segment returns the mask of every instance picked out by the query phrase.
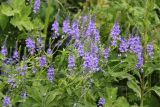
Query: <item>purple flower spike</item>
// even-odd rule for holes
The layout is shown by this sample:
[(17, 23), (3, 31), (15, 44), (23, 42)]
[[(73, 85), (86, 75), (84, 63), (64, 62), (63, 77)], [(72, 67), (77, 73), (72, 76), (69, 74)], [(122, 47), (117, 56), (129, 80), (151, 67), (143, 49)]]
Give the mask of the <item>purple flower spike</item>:
[(79, 25), (77, 21), (73, 21), (72, 26), (72, 30), (71, 35), (72, 35), (74, 39), (79, 39)]
[(16, 59), (18, 59), (18, 51), (16, 49), (13, 54), (13, 58)]
[(47, 74), (47, 76), (48, 80), (52, 81), (54, 77), (54, 68), (50, 67), (49, 68)]
[(137, 55), (138, 59), (138, 64), (137, 62), (136, 68), (139, 68), (143, 66), (143, 55), (144, 54), (140, 53)]
[(120, 52), (127, 52), (128, 50), (129, 44), (128, 46), (128, 41), (124, 39), (125, 40), (121, 40), (121, 43), (119, 48)]
[(89, 52), (86, 52), (83, 57), (84, 62), (83, 63), (83, 69), (90, 68), (92, 67), (92, 60), (91, 62), (92, 58), (92, 57)]
[(34, 53), (35, 49), (34, 51), (35, 47), (35, 43), (29, 36), (26, 40), (26, 47), (30, 49), (28, 50), (32, 53)]
[(106, 62), (108, 62), (108, 58), (109, 54), (108, 56), (110, 49), (111, 48), (106, 47), (108, 48), (104, 49), (103, 53), (104, 57), (106, 60)]
[(46, 59), (45, 55), (42, 55), (40, 58), (39, 63), (41, 67), (44, 67), (46, 64)]
[(84, 45), (80, 43), (78, 43), (78, 56), (83, 56), (84, 52)]
[(40, 7), (40, 0), (35, 0), (34, 3), (33, 12), (36, 13), (39, 11)]
[(4, 46), (2, 46), (1, 52), (5, 57), (7, 54), (7, 48)]
[(94, 57), (93, 60), (93, 68), (94, 72), (98, 71), (98, 57)]
[(71, 71), (75, 65), (74, 55), (73, 57), (73, 55), (69, 55), (68, 60), (68, 70)]
[(111, 35), (113, 40), (117, 39), (116, 35), (117, 37), (120, 33), (120, 26), (118, 22), (115, 22), (110, 33), (110, 35)]
[(91, 18), (87, 29), (86, 32), (85, 36), (93, 34), (95, 34), (95, 33), (97, 29), (96, 30), (95, 17), (93, 15), (92, 18)]
[(112, 46), (116, 46), (117, 44), (117, 40), (120, 38), (118, 37), (120, 34), (120, 27), (118, 22), (115, 22), (111, 30), (110, 34), (112, 38), (113, 42), (112, 40)]
[(99, 30), (96, 30), (95, 35), (95, 42), (98, 42), (99, 44), (100, 40)]
[(105, 99), (102, 97), (100, 97), (98, 101), (98, 102), (97, 106), (100, 107), (102, 107), (105, 103)]
[(151, 56), (155, 53), (153, 51), (154, 47), (153, 49), (153, 45), (154, 44), (150, 43), (148, 44), (147, 45), (147, 51), (149, 56)]
[(63, 27), (62, 28), (63, 32), (68, 34), (70, 31), (70, 24), (69, 20), (64, 20), (63, 23)]
[(137, 54), (142, 52), (142, 48), (140, 38), (137, 36), (129, 38), (128, 43), (131, 50), (136, 54)]
[(51, 30), (55, 31), (57, 34), (58, 32), (59, 25), (57, 20), (55, 20), (53, 24), (52, 23), (52, 27)]
[(10, 97), (8, 96), (4, 96), (3, 99), (4, 97), (3, 101), (3, 105), (4, 107), (9, 106), (10, 107), (11, 106)]

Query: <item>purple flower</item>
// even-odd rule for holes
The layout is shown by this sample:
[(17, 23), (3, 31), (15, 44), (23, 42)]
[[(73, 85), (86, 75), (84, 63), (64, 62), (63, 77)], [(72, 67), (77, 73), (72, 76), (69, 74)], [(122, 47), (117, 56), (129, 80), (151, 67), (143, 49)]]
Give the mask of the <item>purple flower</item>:
[(73, 55), (69, 55), (68, 58), (68, 69), (69, 71), (73, 69), (72, 68), (76, 65), (75, 64), (74, 56)]
[(10, 78), (9, 77), (8, 82), (14, 89), (16, 86), (14, 78)]
[(104, 48), (103, 55), (106, 60), (107, 63), (108, 61), (108, 55), (110, 50), (111, 49), (107, 47), (105, 50)]
[(90, 68), (92, 67), (92, 60), (91, 62), (92, 58), (92, 57), (89, 52), (86, 52), (83, 57), (84, 62), (83, 63), (83, 69)]
[(4, 46), (2, 46), (1, 52), (5, 57), (7, 54), (7, 48)]
[(26, 64), (22, 67), (20, 67), (16, 68), (16, 71), (26, 71), (27, 69), (27, 65)]
[(95, 33), (95, 42), (100, 42), (100, 39), (99, 30), (96, 30)]
[(97, 106), (100, 107), (102, 107), (105, 103), (105, 99), (102, 97), (100, 97), (98, 101), (98, 102)]
[(152, 56), (154, 54), (153, 49), (153, 45), (154, 44), (150, 43), (148, 44), (147, 45), (147, 51), (149, 56)]
[(8, 96), (4, 96), (3, 99), (3, 105), (4, 107), (9, 106), (11, 106), (10, 97)]
[(137, 58), (138, 56), (138, 61), (136, 67), (137, 68), (139, 68), (143, 66), (143, 54), (142, 53), (138, 53)]
[(12, 59), (13, 58), (8, 58), (6, 62), (7, 66), (8, 65), (11, 63)]
[(69, 20), (64, 20), (63, 23), (63, 27), (62, 28), (63, 32), (68, 34), (70, 31), (70, 24)]
[(47, 50), (47, 54), (52, 54), (52, 51), (49, 47)]
[(111, 30), (110, 34), (111, 36), (113, 41), (112, 42), (112, 46), (116, 46), (117, 45), (118, 35), (120, 35), (120, 27), (118, 22), (115, 22)]
[(24, 91), (22, 96), (24, 97), (22, 98), (26, 98), (27, 93), (25, 92), (27, 91)]
[(54, 68), (50, 67), (49, 68), (47, 74), (47, 76), (48, 80), (52, 81), (54, 76)]
[(111, 35), (113, 40), (117, 39), (116, 35), (117, 37), (120, 33), (120, 26), (118, 22), (115, 22), (111, 30), (110, 35)]
[(79, 39), (79, 26), (77, 21), (73, 21), (72, 25), (72, 29), (71, 34), (74, 40), (75, 39)]
[(91, 48), (90, 46), (91, 52), (93, 55), (98, 55), (99, 48), (98, 50), (98, 48), (95, 44), (91, 43)]
[(16, 49), (13, 53), (13, 57), (14, 59), (18, 59), (18, 51)]
[(83, 56), (84, 52), (84, 45), (82, 43), (78, 43), (78, 56)]
[(142, 48), (140, 38), (137, 36), (129, 38), (128, 43), (131, 50), (136, 54), (137, 54), (142, 52)]
[(98, 71), (98, 57), (95, 56), (93, 59), (93, 66), (92, 64), (94, 72)]
[(55, 20), (53, 24), (52, 23), (52, 27), (51, 30), (55, 31), (57, 34), (58, 32), (59, 25), (57, 20)]
[(13, 83), (14, 82), (14, 78), (9, 78), (8, 81), (8, 83)]
[(32, 53), (34, 53), (35, 45), (35, 43), (29, 36), (26, 40), (26, 47), (30, 49), (28, 50)]
[(120, 52), (127, 52), (128, 50), (129, 44), (128, 46), (128, 41), (124, 39), (123, 40), (122, 38), (121, 43), (119, 48)]
[(93, 15), (92, 18), (91, 18), (87, 29), (86, 32), (85, 36), (93, 34), (95, 34), (95, 33), (97, 29), (96, 28), (95, 19)]
[(112, 41), (112, 46), (117, 46), (117, 40), (116, 39)]
[(40, 58), (39, 63), (41, 67), (44, 67), (46, 64), (46, 59), (45, 55), (42, 55)]
[(43, 44), (43, 39), (40, 37), (37, 38), (37, 43), (39, 44)]
[(36, 13), (39, 11), (40, 7), (40, 0), (35, 0), (34, 3), (33, 12)]

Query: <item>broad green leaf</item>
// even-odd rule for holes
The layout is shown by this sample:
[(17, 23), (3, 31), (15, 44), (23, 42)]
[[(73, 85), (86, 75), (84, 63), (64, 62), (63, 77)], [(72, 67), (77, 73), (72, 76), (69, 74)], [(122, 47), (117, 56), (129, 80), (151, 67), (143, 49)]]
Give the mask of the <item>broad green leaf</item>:
[(0, 13), (0, 26), (2, 29), (3, 31), (5, 29), (9, 21), (9, 17), (8, 17), (5, 15)]
[(19, 14), (20, 14), (20, 10), (16, 9), (13, 10), (11, 6), (10, 7), (7, 3), (3, 3), (2, 5), (2, 9), (1, 10), (2, 14), (6, 15), (7, 16), (13, 16), (18, 13)]
[(150, 90), (153, 90), (159, 97), (160, 95), (160, 87), (159, 86), (155, 86)]
[(135, 82), (137, 81), (132, 80), (127, 82), (128, 87), (132, 89), (136, 94), (140, 99), (141, 97), (141, 90), (137, 83)]
[(113, 105), (112, 104), (117, 98), (117, 94), (118, 88), (111, 88), (113, 87), (109, 88), (110, 87), (106, 88), (107, 98), (107, 103), (108, 101), (109, 105)]
[(31, 22), (29, 17), (25, 17), (18, 15), (17, 15), (13, 17), (10, 22), (12, 25), (19, 28), (19, 30), (22, 30), (23, 28), (23, 26), (26, 30), (31, 31), (33, 28), (33, 26)]
[(48, 93), (49, 94), (46, 100), (46, 105), (49, 106), (54, 106), (52, 104), (54, 101), (56, 97), (57, 96), (62, 94), (63, 93), (59, 90), (55, 90)]
[(128, 101), (124, 98), (126, 97), (119, 97), (115, 102), (113, 106), (114, 107), (130, 107)]

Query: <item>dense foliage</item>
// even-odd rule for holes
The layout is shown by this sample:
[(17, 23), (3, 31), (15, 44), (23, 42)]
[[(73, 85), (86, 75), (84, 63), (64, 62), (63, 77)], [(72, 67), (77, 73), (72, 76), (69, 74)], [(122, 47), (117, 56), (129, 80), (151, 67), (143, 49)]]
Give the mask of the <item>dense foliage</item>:
[(4, 107), (56, 107), (108, 107), (160, 107), (160, 51), (159, 45), (160, 19), (160, 5), (159, 0), (76, 0), (0, 0), (0, 39), (1, 43), (0, 62), (0, 105)]

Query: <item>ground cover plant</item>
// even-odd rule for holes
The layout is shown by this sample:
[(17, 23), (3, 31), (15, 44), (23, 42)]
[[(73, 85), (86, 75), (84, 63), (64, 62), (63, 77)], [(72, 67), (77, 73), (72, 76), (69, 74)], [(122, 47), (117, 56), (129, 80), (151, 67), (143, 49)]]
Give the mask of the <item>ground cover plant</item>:
[[(65, 9), (65, 5), (69, 7), (76, 4), (72, 1), (48, 0), (5, 0), (0, 2), (0, 18), (1, 36), (0, 69), (0, 105), (3, 107), (84, 107), (160, 107), (160, 72), (159, 74), (160, 66), (159, 62), (160, 58), (160, 54), (158, 36), (159, 27), (158, 22), (159, 19), (157, 15), (153, 16), (152, 12), (147, 14), (143, 21), (141, 17), (131, 19), (128, 17), (134, 15), (130, 13), (125, 19), (130, 21), (126, 24), (121, 18), (123, 14), (117, 13), (108, 13), (107, 15), (115, 15), (114, 20), (111, 18), (103, 20), (97, 13), (100, 9), (99, 5), (105, 3), (105, 0), (101, 0), (96, 2), (88, 1), (81, 1), (74, 8)], [(153, 10), (155, 3), (150, 0), (146, 1), (147, 12)], [(129, 6), (133, 2), (125, 2), (121, 0), (120, 1)], [(141, 21), (135, 25), (132, 21), (135, 21), (141, 18)], [(110, 0), (106, 3), (114, 3), (119, 2)], [(149, 28), (152, 23), (151, 22), (157, 23), (158, 24)], [(104, 30), (108, 21), (110, 27)], [(113, 11), (116, 11), (117, 4), (113, 7)], [(109, 7), (105, 7), (101, 9), (105, 11)], [(85, 9), (88, 7), (93, 8), (92, 10)], [(156, 22), (152, 20), (157, 16)], [(84, 7), (80, 4), (84, 2)], [(143, 8), (138, 7), (138, 9), (143, 10)], [(80, 11), (82, 6), (84, 10)], [(94, 6), (98, 9), (94, 10)], [(149, 6), (151, 10), (147, 10)], [(76, 8), (80, 9), (73, 11)], [(135, 11), (132, 7), (132, 12)], [(135, 14), (140, 16), (140, 13)], [(158, 10), (158, 3), (156, 8)], [(124, 7), (121, 8), (123, 11)]]

